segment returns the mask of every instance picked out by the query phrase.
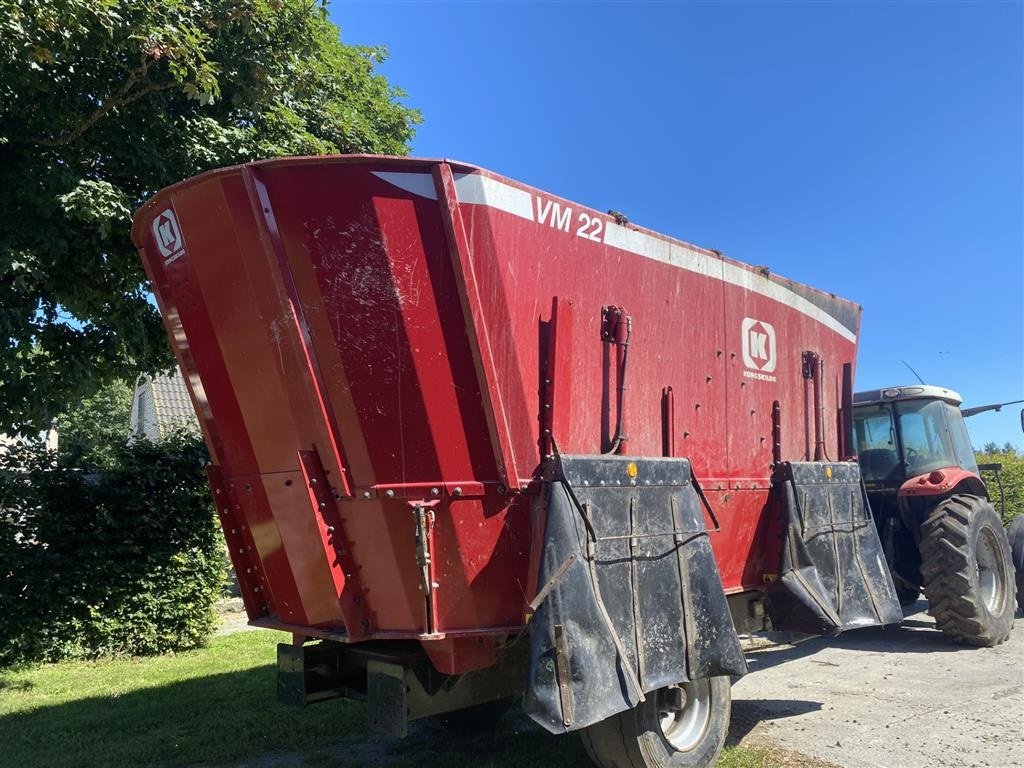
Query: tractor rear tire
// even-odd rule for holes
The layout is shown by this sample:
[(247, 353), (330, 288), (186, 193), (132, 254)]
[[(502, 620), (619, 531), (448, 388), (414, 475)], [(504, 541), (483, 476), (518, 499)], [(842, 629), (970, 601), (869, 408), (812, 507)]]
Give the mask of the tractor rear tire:
[(961, 644), (976, 646), (995, 646), (1006, 640), (1012, 628), (1015, 605), (1015, 584), (1010, 548), (999, 517), (986, 499), (975, 495), (956, 494), (941, 502), (926, 518), (921, 533), (922, 576), (930, 613), (945, 636)]
[(728, 675), (679, 684), (682, 695), (670, 687), (647, 694), (646, 700), (635, 707), (584, 729), (581, 733), (582, 742), (592, 762), (599, 768), (707, 768), (714, 765), (722, 749), (729, 727), (731, 700), (731, 682)]
[(1011, 548), (1012, 560), (1016, 575), (1016, 585), (1017, 607), (1019, 612), (1024, 613), (1024, 513), (1014, 519), (1007, 528), (1007, 537)]

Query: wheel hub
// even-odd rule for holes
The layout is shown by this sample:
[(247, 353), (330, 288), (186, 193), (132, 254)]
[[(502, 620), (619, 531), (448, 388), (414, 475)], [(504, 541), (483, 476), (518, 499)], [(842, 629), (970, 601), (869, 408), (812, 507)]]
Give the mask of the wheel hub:
[(998, 612), (1003, 596), (1002, 574), (1004, 570), (1000, 547), (991, 532), (984, 528), (978, 538), (976, 553), (976, 560), (980, 598), (988, 611), (992, 612)]
[(696, 681), (684, 683), (672, 688), (664, 689), (659, 695), (659, 715), (661, 729), (664, 736), (676, 751), (688, 751), (700, 743), (709, 725), (711, 713), (711, 688), (709, 679), (701, 679)]

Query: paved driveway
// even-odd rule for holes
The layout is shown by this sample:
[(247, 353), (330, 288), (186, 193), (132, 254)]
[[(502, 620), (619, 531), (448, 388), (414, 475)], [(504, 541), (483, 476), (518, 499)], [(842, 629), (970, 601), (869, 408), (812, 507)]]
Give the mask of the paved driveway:
[(900, 628), (858, 630), (832, 640), (815, 639), (800, 644), (747, 652), (751, 672), (733, 687), (733, 737), (745, 732), (749, 741), (765, 741), (847, 768), (1024, 768), (1024, 619), (1018, 618), (1009, 641), (993, 649), (975, 649), (951, 645), (942, 638), (921, 601)]

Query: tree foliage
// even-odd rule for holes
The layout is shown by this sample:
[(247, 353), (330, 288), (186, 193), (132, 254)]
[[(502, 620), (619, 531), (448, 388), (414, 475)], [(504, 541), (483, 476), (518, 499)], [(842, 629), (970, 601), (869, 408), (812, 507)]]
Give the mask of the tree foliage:
[(211, 168), (278, 155), (365, 152), (405, 154), (419, 115), (399, 102), (403, 95), (374, 70), (385, 57), (384, 49), (343, 45), (322, 1), (306, 0), (0, 0), (0, 432), (33, 432), (48, 425), (53, 416), (112, 379), (132, 380), (139, 372), (166, 369), (172, 360), (129, 233), (131, 214), (149, 195), (169, 184)]
[(116, 380), (102, 386), (94, 393), (58, 416), (57, 425), (58, 434), (57, 461), (62, 467), (108, 469), (112, 467), (124, 444), (128, 441), (133, 388), (123, 381)]
[(1002, 468), (998, 475), (993, 471), (981, 471), (993, 503), (1002, 516), (1003, 522), (1007, 523), (1018, 515), (1024, 514), (1024, 454), (1019, 453), (1008, 441), (1001, 449), (995, 442), (986, 444), (981, 452), (976, 452), (976, 457), (979, 464), (1001, 464)]

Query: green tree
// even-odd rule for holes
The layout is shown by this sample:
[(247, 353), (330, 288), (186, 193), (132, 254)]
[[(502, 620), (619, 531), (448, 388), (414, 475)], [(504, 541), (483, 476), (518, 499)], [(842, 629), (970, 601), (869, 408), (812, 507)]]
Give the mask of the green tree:
[(124, 381), (116, 380), (105, 385), (57, 418), (58, 440), (57, 454), (59, 464), (66, 467), (97, 469), (110, 469), (128, 439), (133, 389)]
[(107, 382), (169, 367), (172, 358), (128, 232), (132, 211), (159, 188), (210, 168), (278, 155), (365, 152), (405, 154), (420, 114), (401, 103), (402, 94), (374, 70), (385, 57), (384, 49), (343, 45), (320, 0), (51, 0), (0, 0), (0, 431), (33, 433)]

